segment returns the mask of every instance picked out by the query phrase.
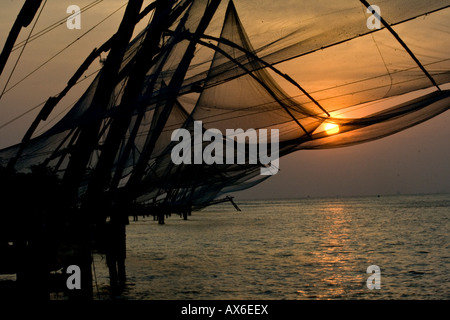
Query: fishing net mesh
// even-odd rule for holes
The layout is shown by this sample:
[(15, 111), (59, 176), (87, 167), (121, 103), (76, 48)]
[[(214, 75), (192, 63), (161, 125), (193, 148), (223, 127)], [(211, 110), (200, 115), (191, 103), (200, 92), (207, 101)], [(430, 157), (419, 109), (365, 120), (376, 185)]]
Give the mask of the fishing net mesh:
[[(225, 134), (227, 129), (279, 129), (280, 156), (302, 149), (318, 149), (348, 146), (381, 138), (400, 131), (427, 120), (447, 110), (450, 105), (450, 93), (447, 89), (450, 78), (450, 33), (448, 1), (426, 1), (415, 0), (379, 1), (375, 4), (381, 9), (381, 15), (392, 27), (427, 71), (428, 76), (387, 28), (369, 29), (367, 23), (372, 13), (359, 1), (239, 1), (222, 3), (203, 36), (196, 39), (194, 33), (209, 3), (204, 0), (194, 0), (160, 41), (161, 49), (148, 71), (139, 94), (134, 100), (135, 108), (111, 170), (111, 178), (118, 178), (118, 188), (126, 188), (141, 156), (151, 148), (144, 172), (138, 179), (140, 183), (133, 196), (139, 202), (154, 202), (189, 203), (201, 206), (224, 194), (254, 186), (268, 177), (260, 175), (261, 164), (173, 164), (170, 153), (176, 143), (170, 140), (174, 130), (184, 128), (193, 133), (194, 121), (202, 121), (202, 130), (217, 129)], [(109, 105), (100, 112), (92, 106), (92, 99), (100, 83), (101, 72), (72, 109), (51, 129), (27, 143), (16, 164), (16, 170), (25, 172), (35, 165), (44, 163), (62, 178), (79, 135), (91, 121), (103, 120), (99, 132), (93, 137), (99, 146), (92, 153), (80, 190), (82, 194), (102, 152), (101, 146), (123, 105), (121, 100), (143, 40), (149, 30), (145, 29), (131, 42), (122, 62), (115, 89), (109, 98)], [(198, 41), (195, 54), (191, 60), (181, 86), (176, 93), (177, 99), (164, 114), (173, 91), (170, 81), (181, 65), (190, 41)], [(17, 152), (20, 146), (16, 145), (0, 151), (1, 164), (5, 165)], [(325, 129), (330, 123), (336, 126), (334, 131)], [(440, 86), (441, 91), (431, 82), (430, 77)], [(279, 10), (281, 6), (290, 10)]]

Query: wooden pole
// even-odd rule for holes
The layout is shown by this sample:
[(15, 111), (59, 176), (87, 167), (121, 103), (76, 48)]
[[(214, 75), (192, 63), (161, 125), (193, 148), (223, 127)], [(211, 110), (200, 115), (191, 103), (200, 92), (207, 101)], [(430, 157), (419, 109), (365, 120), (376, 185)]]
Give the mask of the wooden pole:
[[(100, 75), (97, 88), (90, 106), (90, 111), (95, 112), (102, 113), (106, 111), (112, 94), (117, 83), (118, 75), (124, 56), (138, 19), (143, 0), (137, 0), (133, 1), (129, 1), (109, 54)], [(63, 179), (62, 186), (65, 193), (65, 204), (67, 207), (74, 206), (76, 207), (78, 203), (78, 189), (83, 177), (92, 152), (97, 147), (99, 131), (102, 124), (102, 118), (91, 122), (82, 127), (80, 134), (76, 143)], [(103, 209), (109, 199), (100, 198), (82, 207), (77, 217), (78, 228), (83, 229), (87, 228), (89, 230), (80, 230), (85, 236), (79, 240), (82, 244), (82, 255), (79, 260), (82, 275), (85, 283), (83, 288), (84, 292), (80, 295), (88, 299), (92, 299), (91, 246), (90, 247), (89, 228), (91, 224), (104, 224), (104, 214)]]
[(168, 86), (168, 96), (160, 115), (159, 120), (150, 139), (146, 147), (142, 152), (137, 164), (126, 186), (126, 196), (131, 199), (136, 196), (143, 176), (149, 160), (159, 137), (164, 127), (177, 100), (177, 96), (196, 49), (197, 45), (197, 41), (205, 31), (216, 11), (221, 1), (222, 0), (211, 0), (207, 6), (193, 37), (188, 46), (183, 57)]

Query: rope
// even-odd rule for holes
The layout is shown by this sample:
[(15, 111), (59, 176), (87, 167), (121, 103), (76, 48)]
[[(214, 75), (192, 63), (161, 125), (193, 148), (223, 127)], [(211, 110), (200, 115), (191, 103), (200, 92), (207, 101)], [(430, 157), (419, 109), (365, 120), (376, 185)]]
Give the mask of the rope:
[(23, 113), (9, 121), (0, 126), (0, 129), (2, 129), (12, 123), (16, 121), (24, 116), (29, 113), (36, 109), (45, 104), (46, 101), (44, 101), (33, 107), (27, 111)]
[[(7, 126), (23, 117), (29, 113), (35, 110), (45, 104), (47, 100), (44, 101), (34, 106), (33, 107), (14, 118), (8, 121), (1, 125), (0, 126), (0, 130)], [(57, 115), (46, 123), (37, 133), (39, 133), (40, 132), (52, 122), (64, 112), (66, 111), (76, 103), (76, 102), (70, 105)], [(100, 71), (102, 69), (98, 69), (77, 82), (76, 84), (78, 84), (86, 80), (94, 75)]]
[(45, 0), (45, 1), (33, 25), (27, 38), (17, 59), (9, 76), (6, 82), (2, 92), (0, 95), (0, 101), (1, 99), (5, 93), (5, 91), (11, 79), (20, 60), (28, 42), (40, 17), (42, 13), (47, 2), (47, 0)]
[(2, 94), (7, 93), (25, 80), (52, 60), (55, 58), (74, 44), (82, 38), (109, 18), (120, 10), (125, 6), (126, 6), (126, 3), (114, 11), (105, 18), (91, 28), (79, 37), (70, 43), (50, 58), (40, 65), (35, 69), (29, 73), (24, 77), (6, 90), (6, 85), (4, 91)]
[[(390, 86), (388, 90), (385, 95), (385, 97), (387, 96), (392, 89), (393, 85), (393, 77), (388, 67), (380, 48), (375, 38), (375, 37), (374, 33), (372, 33), (370, 34), (379, 54), (380, 57), (383, 63), (387, 73), (389, 75), (390, 81)], [(362, 11), (365, 18), (366, 11), (364, 10), (366, 9), (364, 5), (362, 8)]]
[[(62, 25), (67, 21), (67, 17), (65, 17), (43, 29), (39, 31), (30, 38), (28, 42), (29, 43), (37, 39), (51, 31)], [(80, 10), (80, 14), (92, 8), (102, 2), (104, 0), (95, 0), (95, 1), (87, 5)], [(22, 47), (26, 40), (25, 40), (18, 43), (13, 47), (12, 52), (13, 52)]]
[[(379, 19), (381, 22), (394, 37), (401, 45), (404, 49), (416, 63), (423, 72), (428, 78), (433, 85), (439, 90), (437, 91), (441, 91), (440, 87), (439, 86), (431, 75), (425, 68), (423, 64), (422, 64), (411, 50), (402, 39), (394, 30), (388, 22), (381, 16), (380, 15)], [(371, 5), (365, 0), (360, 0), (368, 9)]]

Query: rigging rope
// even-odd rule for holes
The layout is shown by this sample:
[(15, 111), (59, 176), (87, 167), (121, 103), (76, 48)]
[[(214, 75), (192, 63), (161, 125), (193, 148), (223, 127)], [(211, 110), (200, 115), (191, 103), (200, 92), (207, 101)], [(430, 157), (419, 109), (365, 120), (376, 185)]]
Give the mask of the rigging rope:
[[(39, 31), (29, 38), (28, 43), (29, 43), (37, 39), (51, 31), (62, 25), (67, 21), (67, 17), (65, 17), (55, 22), (47, 27)], [(104, 0), (95, 0), (95, 1), (91, 3), (80, 9), (80, 14), (94, 7), (103, 1)], [(13, 46), (12, 52), (16, 51), (18, 49), (23, 46), (26, 41), (27, 40), (24, 40)]]
[[(441, 91), (440, 87), (438, 85), (434, 79), (424, 67), (423, 65), (418, 59), (415, 55), (405, 43), (401, 38), (393, 29), (389, 24), (383, 17), (379, 16), (380, 21), (388, 30), (402, 46), (405, 50), (411, 57), (416, 63), (419, 67), (429, 79), (434, 86), (439, 90), (437, 91)], [(371, 8), (370, 4), (365, 0), (360, 0), (367, 8)]]
[[(29, 113), (35, 110), (40, 107), (46, 103), (47, 99), (46, 100), (32, 107), (26, 111), (1, 125), (0, 126), (0, 130), (7, 126), (23, 117)], [(76, 103), (73, 103), (70, 105), (57, 115), (46, 123), (38, 132), (39, 133), (40, 132), (58, 117), (64, 112), (66, 111)], [(94, 75), (100, 71), (102, 69), (97, 69), (97, 70), (84, 77), (84, 78), (80, 80), (75, 84), (78, 84), (86, 80)]]
[[(370, 34), (379, 54), (382, 61), (386, 70), (387, 74), (389, 75), (390, 81), (390, 86), (386, 94), (387, 95), (391, 90), (393, 86), (393, 77), (387, 65), (385, 58), (384, 58), (380, 48), (377, 41), (376, 41), (374, 33), (372, 33)], [(365, 8), (363, 5), (362, 11), (365, 16), (366, 11), (363, 9)]]
[(0, 126), (0, 129), (2, 129), (12, 123), (16, 121), (24, 116), (29, 113), (45, 104), (46, 100), (33, 107), (25, 112), (14, 118), (8, 121)]
[[(330, 44), (316, 49), (301, 53), (288, 58), (282, 59), (272, 64), (275, 65), (280, 64), (303, 56), (332, 47), (345, 43), (363, 36), (383, 30), (384, 28), (379, 29), (375, 29), (362, 34), (359, 34), (355, 36), (339, 41)], [(450, 5), (447, 5), (440, 8), (426, 12), (422, 14), (390, 24), (391, 30), (393, 26), (400, 25), (418, 18), (426, 16), (446, 9), (450, 8)]]
[(29, 73), (24, 77), (6, 90), (6, 85), (2, 95), (9, 92), (11, 90), (21, 83), (48, 63), (55, 58), (74, 44), (100, 25), (120, 10), (125, 6), (126, 6), (126, 3), (125, 3), (102, 20), (87, 31), (79, 37), (70, 43), (50, 58), (40, 65), (35, 69)]
[(47, 0), (45, 0), (44, 4), (43, 4), (39, 13), (32, 27), (28, 36), (16, 61), (10, 74), (0, 95), (0, 100), (6, 92), (7, 91), (5, 91), (11, 79), (20, 60), (28, 42), (41, 15), (44, 9), (47, 2)]

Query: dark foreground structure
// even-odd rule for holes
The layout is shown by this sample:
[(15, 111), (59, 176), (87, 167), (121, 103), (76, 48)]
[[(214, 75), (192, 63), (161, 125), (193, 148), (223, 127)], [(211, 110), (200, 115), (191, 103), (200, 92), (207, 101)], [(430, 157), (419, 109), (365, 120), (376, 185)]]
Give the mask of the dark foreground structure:
[[(254, 186), (271, 176), (261, 173), (261, 166), (270, 171), (273, 166), (255, 161), (255, 150), (283, 156), (299, 150), (345, 147), (385, 137), (425, 121), (447, 110), (450, 105), (450, 92), (441, 88), (450, 81), (450, 52), (441, 49), (440, 44), (448, 42), (449, 1), (395, 0), (383, 5), (381, 18), (367, 1), (345, 0), (333, 7), (328, 1), (273, 2), (260, 6), (257, 1), (185, 0), (157, 0), (144, 7), (144, 0), (128, 1), (121, 23), (116, 32), (87, 56), (59, 94), (48, 99), (19, 144), (0, 150), (1, 179), (0, 255), (0, 273), (17, 273), (17, 284), (46, 299), (53, 285), (65, 287), (65, 278), (50, 273), (77, 264), (83, 275), (82, 289), (66, 292), (72, 298), (92, 299), (91, 261), (93, 251), (106, 254), (113, 290), (125, 282), (126, 225), (130, 218), (149, 213), (163, 225), (165, 215), (179, 214), (186, 219), (192, 211), (216, 203), (227, 194)], [(106, 52), (107, 57), (87, 90), (58, 122), (42, 134), (36, 134), (36, 129), (54, 113), (64, 97), (80, 80), (92, 63)], [(21, 30), (28, 27), (44, 8), (46, 2), (27, 0), (14, 23), (0, 57), (0, 76)], [(193, 134), (199, 122), (203, 131), (226, 132), (233, 129), (234, 135), (194, 138), (179, 157), (194, 160), (175, 163), (171, 155), (178, 142), (173, 136), (174, 130), (182, 128)], [(273, 14), (289, 5), (289, 11), (298, 15), (294, 22), (278, 18)], [(240, 20), (239, 8), (262, 18)], [(277, 138), (263, 140), (261, 134), (270, 130), (278, 130)], [(136, 25), (145, 19), (150, 21), (133, 39)], [(207, 163), (195, 160), (206, 156), (215, 160)], [(350, 111), (358, 111), (358, 116), (342, 117)], [(248, 133), (258, 129), (258, 135), (254, 140)], [(237, 161), (230, 161), (226, 154), (232, 154)], [(405, 95), (401, 102), (391, 98)], [(276, 147), (267, 148), (272, 141)], [(379, 47), (380, 38), (385, 46)]]

